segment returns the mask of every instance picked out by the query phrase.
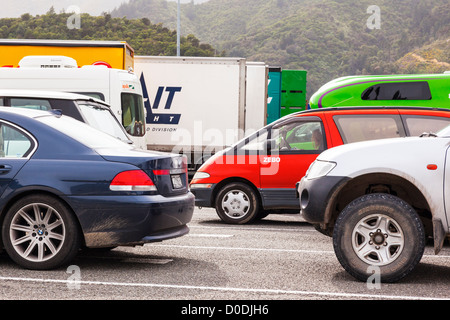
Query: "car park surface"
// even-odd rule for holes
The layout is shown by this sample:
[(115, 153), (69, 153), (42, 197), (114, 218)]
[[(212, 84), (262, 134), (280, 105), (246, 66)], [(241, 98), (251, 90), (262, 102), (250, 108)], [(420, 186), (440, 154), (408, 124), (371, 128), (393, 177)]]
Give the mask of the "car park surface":
[(2, 137), (0, 147), (0, 211), (2, 218), (2, 242), (8, 255), (21, 266), (32, 269), (51, 269), (67, 263), (76, 255), (80, 247), (97, 248), (125, 245), (135, 245), (177, 237), (187, 234), (189, 230), (187, 224), (192, 218), (194, 199), (187, 186), (187, 167), (183, 156), (139, 150), (113, 137), (76, 120), (58, 113), (14, 108), (0, 108), (0, 121)]
[[(321, 152), (327, 149), (344, 144), (353, 142), (394, 137), (417, 136), (426, 131), (437, 131), (449, 124), (450, 118), (450, 110), (444, 109), (405, 107), (350, 107), (348, 108), (329, 108), (310, 110), (287, 116), (265, 127), (227, 149), (214, 155), (200, 167), (190, 184), (191, 189), (196, 197), (196, 205), (200, 207), (214, 207), (222, 220), (228, 223), (243, 224), (265, 217), (268, 213), (289, 212), (298, 213), (300, 208), (296, 194), (295, 184), (304, 176), (309, 166)], [(318, 141), (312, 141), (318, 136)]]
[[(450, 247), (446, 244), (438, 257), (434, 255), (432, 245), (428, 244), (421, 262), (409, 276), (394, 284), (359, 282), (343, 270), (335, 256), (330, 238), (318, 232), (297, 215), (271, 215), (250, 225), (240, 226), (225, 224), (219, 220), (213, 208), (200, 209), (196, 208), (190, 226), (191, 232), (183, 237), (136, 247), (118, 247), (109, 251), (83, 250), (75, 257), (70, 266), (44, 271), (21, 270), (6, 254), (0, 254), (0, 283), (4, 299), (19, 300), (53, 300), (86, 300), (103, 300), (108, 307), (96, 309), (104, 315), (107, 311), (123, 309), (124, 305), (118, 300), (134, 300), (133, 307), (164, 311), (167, 316), (173, 315), (183, 320), (182, 307), (216, 307), (215, 316), (225, 315), (225, 306), (268, 305), (269, 316), (260, 316), (273, 318), (297, 310), (299, 305), (316, 309), (318, 304), (305, 300), (361, 300), (370, 301), (391, 300), (399, 301), (404, 300), (430, 300), (449, 299), (450, 271)], [(331, 314), (336, 312), (336, 308), (328, 308)], [(37, 301), (38, 305), (46, 301)], [(8, 306), (8, 301), (2, 301)]]
[(302, 178), (298, 186), (302, 217), (323, 233), (332, 236), (336, 254), (343, 267), (356, 278), (365, 281), (368, 276), (367, 269), (372, 266), (378, 268), (383, 282), (396, 282), (409, 274), (419, 262), (422, 257), (427, 237), (433, 239), (436, 255), (441, 249), (444, 241), (449, 234), (448, 191), (448, 152), (450, 137), (450, 132), (448, 127), (437, 134), (427, 134), (422, 137), (413, 137), (390, 139), (382, 141), (369, 141), (341, 146), (327, 151), (320, 155), (310, 167), (306, 176)]

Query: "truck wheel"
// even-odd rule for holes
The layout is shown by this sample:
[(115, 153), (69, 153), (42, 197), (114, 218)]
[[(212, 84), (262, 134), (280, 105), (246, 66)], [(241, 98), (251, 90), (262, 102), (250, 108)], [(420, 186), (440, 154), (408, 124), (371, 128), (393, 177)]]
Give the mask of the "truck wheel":
[(11, 259), (23, 267), (29, 269), (43, 270), (56, 268), (70, 261), (76, 254), (80, 246), (80, 234), (77, 223), (72, 213), (65, 205), (55, 198), (43, 195), (32, 195), (19, 199), (7, 212), (2, 227), (2, 238), (5, 249)]
[(379, 278), (381, 282), (396, 282), (411, 272), (419, 262), (423, 254), (425, 246), (425, 232), (420, 218), (411, 206), (399, 198), (391, 195), (378, 193), (365, 195), (351, 202), (340, 214), (336, 222), (333, 234), (333, 244), (337, 258), (346, 271), (359, 280), (364, 281), (379, 271)]
[(259, 202), (257, 196), (251, 187), (243, 183), (230, 183), (222, 188), (217, 194), (215, 206), (217, 214), (224, 222), (232, 224), (243, 224), (248, 223), (257, 217), (259, 210)]

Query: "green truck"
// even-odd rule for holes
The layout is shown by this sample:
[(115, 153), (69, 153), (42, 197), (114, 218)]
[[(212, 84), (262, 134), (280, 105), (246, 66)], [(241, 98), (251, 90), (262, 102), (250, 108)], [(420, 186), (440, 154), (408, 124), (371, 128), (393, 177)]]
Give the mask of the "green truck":
[(450, 108), (450, 73), (446, 72), (442, 74), (397, 75), (355, 76), (344, 77), (333, 80), (327, 83), (311, 96), (308, 107), (312, 109), (316, 108), (350, 106), (412, 106), (446, 108)]

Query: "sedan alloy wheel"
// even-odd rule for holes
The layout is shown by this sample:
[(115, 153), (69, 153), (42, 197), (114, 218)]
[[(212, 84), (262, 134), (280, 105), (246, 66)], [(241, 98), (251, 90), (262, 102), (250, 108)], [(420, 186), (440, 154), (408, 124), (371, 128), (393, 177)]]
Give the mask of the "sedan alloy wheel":
[(25, 197), (14, 204), (8, 212), (4, 222), (2, 235), (6, 250), (12, 259), (22, 266), (32, 269), (41, 269), (54, 268), (72, 258), (78, 249), (79, 245), (79, 233), (71, 213), (60, 201), (48, 196), (31, 196)]

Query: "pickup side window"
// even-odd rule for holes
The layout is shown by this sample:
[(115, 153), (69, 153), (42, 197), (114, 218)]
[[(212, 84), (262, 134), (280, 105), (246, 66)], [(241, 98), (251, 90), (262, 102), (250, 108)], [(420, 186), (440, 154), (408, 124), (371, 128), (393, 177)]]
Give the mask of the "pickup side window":
[(423, 133), (436, 133), (443, 129), (449, 125), (450, 125), (450, 118), (443, 117), (429, 116), (402, 115), (404, 121), (407, 133), (410, 136), (419, 136)]
[(342, 138), (344, 143), (348, 143), (371, 140), (388, 138), (401, 137), (406, 136), (400, 116), (396, 115), (335, 115), (333, 118)]
[(361, 93), (361, 100), (431, 100), (431, 93), (429, 87), (428, 82), (424, 81), (420, 81), (418, 82), (407, 82), (385, 83), (380, 83), (369, 87)]

